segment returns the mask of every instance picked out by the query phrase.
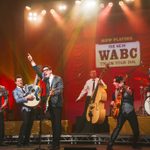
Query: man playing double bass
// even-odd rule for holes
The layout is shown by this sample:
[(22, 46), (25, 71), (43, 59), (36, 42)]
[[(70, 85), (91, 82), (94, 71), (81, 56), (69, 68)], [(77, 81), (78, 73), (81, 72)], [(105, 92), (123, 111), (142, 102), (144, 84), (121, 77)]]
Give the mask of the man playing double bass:
[[(96, 70), (91, 70), (90, 73), (90, 79), (86, 81), (86, 82), (84, 86), (84, 87), (76, 100), (77, 103), (86, 93), (86, 98), (84, 110), (79, 124), (77, 124), (76, 131), (77, 132), (81, 132), (85, 133), (87, 132), (88, 134), (89, 130), (91, 130), (89, 131), (93, 130), (89, 122), (87, 121), (86, 116), (87, 110), (91, 100), (91, 97), (99, 81), (99, 77), (98, 79)], [(101, 78), (100, 80), (100, 84), (102, 84), (105, 90), (107, 87), (107, 86)]]

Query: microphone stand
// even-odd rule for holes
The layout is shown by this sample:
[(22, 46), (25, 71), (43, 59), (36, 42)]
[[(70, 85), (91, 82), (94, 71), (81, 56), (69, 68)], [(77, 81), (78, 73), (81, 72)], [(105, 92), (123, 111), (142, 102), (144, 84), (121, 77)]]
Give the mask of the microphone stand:
[(42, 117), (43, 119), (42, 110), (43, 110), (41, 106), (40, 107), (40, 113), (39, 118), (40, 116), (39, 125), (39, 143), (38, 147), (33, 150), (46, 150), (43, 148), (41, 148), (41, 141), (42, 127)]

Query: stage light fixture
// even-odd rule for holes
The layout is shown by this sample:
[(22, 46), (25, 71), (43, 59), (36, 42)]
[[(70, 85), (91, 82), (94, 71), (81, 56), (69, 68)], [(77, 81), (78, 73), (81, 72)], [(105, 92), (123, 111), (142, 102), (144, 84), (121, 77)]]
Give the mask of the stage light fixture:
[(81, 0), (76, 0), (75, 3), (76, 5), (80, 5), (81, 4)]
[(46, 10), (45, 9), (41, 11), (41, 15), (43, 16), (46, 15)]
[(67, 6), (65, 4), (61, 4), (58, 6), (58, 10), (62, 12), (67, 10)]
[(100, 8), (104, 8), (105, 7), (104, 3), (101, 3), (100, 6)]
[(38, 24), (41, 23), (42, 19), (42, 15), (40, 13), (38, 16), (37, 12), (29, 12), (28, 15), (28, 20), (31, 22), (36, 24), (37, 22)]
[(125, 3), (123, 1), (119, 1), (119, 5), (121, 6)]
[(31, 7), (27, 6), (24, 8), (29, 11), (30, 9), (31, 11)]
[(127, 3), (131, 3), (135, 1), (136, 0), (123, 0)]
[(52, 15), (55, 14), (55, 10), (53, 9), (51, 9), (50, 12)]
[(108, 5), (110, 7), (114, 6), (113, 5), (113, 2), (109, 2)]

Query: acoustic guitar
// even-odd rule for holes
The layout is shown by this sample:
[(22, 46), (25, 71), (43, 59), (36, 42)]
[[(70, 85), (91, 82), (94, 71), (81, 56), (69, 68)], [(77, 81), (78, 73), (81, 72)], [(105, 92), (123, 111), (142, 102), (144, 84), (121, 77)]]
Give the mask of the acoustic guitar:
[(26, 102), (23, 104), (28, 107), (35, 107), (39, 104), (41, 99), (40, 98), (40, 88), (41, 87), (37, 86), (39, 78), (37, 74), (36, 76), (33, 84), (34, 85), (27, 90), (30, 90), (26, 93), (24, 94), (26, 95), (30, 94), (34, 96), (34, 99)]

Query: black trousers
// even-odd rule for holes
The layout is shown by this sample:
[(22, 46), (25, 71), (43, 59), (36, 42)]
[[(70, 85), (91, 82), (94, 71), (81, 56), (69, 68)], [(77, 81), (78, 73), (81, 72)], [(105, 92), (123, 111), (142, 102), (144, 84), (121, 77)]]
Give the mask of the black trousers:
[(115, 129), (114, 129), (110, 139), (108, 145), (111, 146), (113, 145), (120, 131), (126, 120), (128, 120), (129, 123), (131, 127), (133, 134), (133, 144), (137, 144), (136, 143), (139, 137), (139, 129), (137, 117), (135, 113), (135, 111), (130, 112), (132, 113), (126, 114), (120, 113), (117, 120), (117, 124)]
[(2, 112), (0, 112), (0, 143), (3, 142), (4, 138), (4, 113)]
[(18, 144), (27, 144), (29, 143), (31, 131), (33, 123), (34, 117), (34, 110), (29, 111), (23, 110), (22, 113), (22, 121), (23, 121), (21, 126), (19, 135)]
[(91, 101), (91, 97), (89, 96), (87, 96), (86, 99), (83, 113), (80, 119), (80, 121), (79, 119), (77, 123), (76, 121), (76, 125), (75, 132), (78, 133), (96, 133), (97, 131), (97, 125), (99, 124), (91, 124), (91, 123), (87, 121), (86, 116), (87, 110), (89, 105)]
[(50, 117), (52, 124), (53, 139), (52, 143), (53, 147), (59, 146), (60, 144), (61, 129), (61, 119), (62, 107), (50, 107), (49, 109), (50, 113)]

